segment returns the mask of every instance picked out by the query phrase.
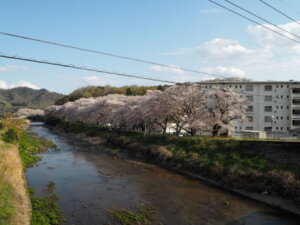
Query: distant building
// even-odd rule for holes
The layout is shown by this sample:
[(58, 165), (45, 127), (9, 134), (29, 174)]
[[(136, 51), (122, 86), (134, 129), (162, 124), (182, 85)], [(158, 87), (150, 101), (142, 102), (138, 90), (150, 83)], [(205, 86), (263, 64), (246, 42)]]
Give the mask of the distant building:
[(206, 89), (217, 88), (224, 88), (222, 87), (230, 88), (248, 99), (249, 103), (247, 110), (247, 114), (249, 121), (245, 123), (235, 122), (234, 127), (237, 133), (243, 130), (254, 130), (265, 131), (268, 133), (272, 133), (284, 135), (300, 132), (300, 82), (290, 81), (286, 82), (282, 81), (270, 81), (258, 82), (254, 81), (232, 82), (202, 82), (198, 83), (201, 87)]

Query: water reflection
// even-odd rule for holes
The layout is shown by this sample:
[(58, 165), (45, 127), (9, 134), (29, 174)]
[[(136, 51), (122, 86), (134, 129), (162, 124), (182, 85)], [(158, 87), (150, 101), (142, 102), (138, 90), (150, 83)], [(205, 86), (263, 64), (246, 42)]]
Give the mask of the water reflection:
[(114, 158), (101, 152), (101, 146), (95, 147), (87, 146), (58, 132), (39, 125), (31, 126), (32, 131), (36, 132), (40, 135), (55, 142), (61, 150), (60, 152), (51, 151), (43, 155), (37, 167), (28, 169), (27, 174), (29, 185), (35, 188), (38, 194), (42, 194), (43, 187), (50, 181), (56, 182), (56, 191), (60, 198), (59, 205), (64, 212), (67, 220), (66, 224), (102, 224), (113, 221), (106, 214), (108, 209), (118, 206), (134, 209), (135, 206), (146, 203), (152, 204), (158, 212), (158, 221), (168, 224), (188, 224), (239, 225), (244, 224), (251, 225), (270, 224), (296, 225), (299, 218), (284, 214), (265, 205), (236, 196), (173, 173), (166, 171), (155, 166), (134, 161)]

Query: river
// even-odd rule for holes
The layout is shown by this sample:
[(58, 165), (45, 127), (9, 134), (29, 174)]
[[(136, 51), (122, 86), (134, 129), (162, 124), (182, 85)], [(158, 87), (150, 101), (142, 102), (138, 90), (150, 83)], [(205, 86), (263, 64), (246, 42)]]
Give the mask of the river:
[(84, 225), (117, 224), (107, 214), (108, 210), (117, 207), (132, 209), (142, 204), (151, 204), (157, 210), (157, 224), (180, 225), (300, 225), (300, 218), (257, 202), (227, 192), (163, 169), (153, 165), (124, 158), (114, 157), (101, 151), (102, 146), (88, 146), (74, 138), (38, 123), (32, 123), (29, 129), (41, 136), (54, 142), (59, 147), (60, 151), (51, 150), (41, 156), (42, 160), (35, 167), (27, 169), (26, 175), (29, 186), (35, 188), (37, 195), (42, 195), (44, 187), (51, 181), (55, 183), (55, 192), (60, 197), (59, 205), (66, 219), (66, 224)]

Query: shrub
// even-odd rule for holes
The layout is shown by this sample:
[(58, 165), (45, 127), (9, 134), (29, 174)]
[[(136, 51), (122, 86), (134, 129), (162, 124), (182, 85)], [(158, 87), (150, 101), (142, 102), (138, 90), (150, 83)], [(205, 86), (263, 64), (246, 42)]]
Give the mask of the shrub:
[(19, 131), (15, 128), (9, 128), (2, 136), (3, 141), (7, 143), (16, 143), (19, 139)]
[(152, 146), (150, 149), (150, 153), (153, 157), (153, 158), (161, 160), (167, 160), (173, 157), (172, 151), (171, 153), (166, 147), (162, 146)]

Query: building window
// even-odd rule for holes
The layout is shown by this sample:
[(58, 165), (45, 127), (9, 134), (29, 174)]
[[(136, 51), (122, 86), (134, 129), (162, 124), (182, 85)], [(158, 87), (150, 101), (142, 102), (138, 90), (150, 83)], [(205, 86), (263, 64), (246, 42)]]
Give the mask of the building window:
[(281, 120), (283, 120), (283, 117), (281, 115)]
[(283, 88), (283, 85), (281, 85), (281, 88)]
[(253, 91), (253, 85), (246, 85), (246, 89), (245, 87), (246, 91)]
[(253, 112), (253, 106), (248, 106), (246, 110), (248, 112)]
[(253, 127), (251, 126), (246, 126), (246, 128), (244, 129), (249, 130), (253, 130)]
[(289, 120), (290, 119), (288, 115), (287, 120)]
[(265, 91), (272, 91), (272, 85), (265, 85)]
[(254, 98), (252, 95), (250, 95), (246, 96), (246, 97), (248, 101), (253, 102)]
[(283, 96), (281, 94), (281, 99), (283, 99)]
[(265, 106), (264, 109), (265, 112), (272, 112), (272, 106)]
[(264, 119), (265, 122), (272, 122), (272, 117), (270, 116), (265, 116)]
[(283, 109), (283, 106), (281, 106), (281, 109)]
[(264, 130), (267, 131), (272, 131), (272, 127), (265, 127)]
[(265, 96), (265, 102), (271, 102), (272, 100), (272, 96)]
[(242, 85), (240, 85), (240, 88), (242, 88)]
[(287, 106), (287, 109), (289, 109), (289, 106)]

